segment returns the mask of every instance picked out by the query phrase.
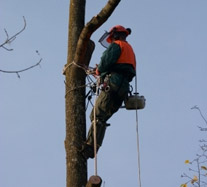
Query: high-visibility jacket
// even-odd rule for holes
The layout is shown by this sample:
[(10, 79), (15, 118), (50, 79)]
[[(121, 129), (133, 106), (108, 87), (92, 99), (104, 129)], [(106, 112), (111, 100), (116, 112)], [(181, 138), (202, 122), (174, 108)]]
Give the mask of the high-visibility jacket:
[(117, 44), (120, 46), (121, 50), (121, 54), (117, 62), (116, 63), (120, 64), (124, 63), (122, 64), (131, 64), (135, 70), (136, 68), (136, 61), (134, 52), (130, 44), (125, 41), (117, 40), (113, 42)]
[[(124, 60), (123, 63), (117, 63), (118, 60), (121, 56), (122, 50), (120, 45), (114, 42), (104, 51), (104, 52), (101, 58), (101, 60), (97, 68), (99, 72), (101, 77), (105, 77), (106, 74), (110, 74), (112, 72), (118, 72), (112, 74), (111, 77), (110, 81), (114, 84), (118, 86), (123, 82), (123, 76), (127, 78), (125, 79), (129, 82), (131, 82), (131, 81), (136, 74), (136, 72), (133, 65), (130, 65), (129, 60)], [(128, 82), (126, 85), (128, 90)], [(124, 83), (122, 86), (124, 87)]]

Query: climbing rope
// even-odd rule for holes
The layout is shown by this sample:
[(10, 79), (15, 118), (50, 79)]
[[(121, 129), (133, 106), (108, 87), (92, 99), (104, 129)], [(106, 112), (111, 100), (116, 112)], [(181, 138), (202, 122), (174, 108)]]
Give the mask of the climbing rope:
[(141, 172), (140, 157), (140, 152), (139, 141), (139, 137), (138, 122), (138, 112), (136, 108), (136, 127), (137, 141), (137, 146), (138, 160), (138, 179), (139, 187), (141, 187)]
[(97, 168), (97, 135), (96, 137), (97, 132), (96, 123), (97, 123), (96, 116), (96, 103), (98, 95), (99, 83), (99, 78), (97, 79), (96, 90), (94, 104), (94, 109), (93, 113), (94, 111), (93, 115), (94, 117), (93, 124), (94, 132), (93, 130), (94, 135), (93, 133), (94, 141), (94, 174), (96, 177), (98, 173), (97, 170), (98, 166)]
[[(139, 138), (138, 118), (138, 105), (136, 108), (136, 131), (137, 147), (137, 152), (138, 168), (138, 181), (139, 187), (141, 187), (141, 170), (140, 153)], [(137, 83), (137, 74), (135, 77), (135, 94), (138, 94)]]
[(82, 64), (78, 64), (78, 62), (73, 61), (69, 64), (66, 64), (63, 69), (62, 73), (65, 75), (66, 74), (66, 70), (72, 65), (74, 65), (79, 68), (83, 70), (84, 70), (87, 75), (92, 74), (93, 74), (94, 69), (90, 67), (86, 66), (85, 66)]

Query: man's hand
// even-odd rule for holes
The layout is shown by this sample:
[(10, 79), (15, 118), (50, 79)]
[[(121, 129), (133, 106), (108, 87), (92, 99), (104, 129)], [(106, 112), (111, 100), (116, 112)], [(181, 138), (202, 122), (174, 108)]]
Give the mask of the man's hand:
[(96, 64), (95, 73), (98, 77), (100, 74), (100, 72), (98, 70), (98, 64)]

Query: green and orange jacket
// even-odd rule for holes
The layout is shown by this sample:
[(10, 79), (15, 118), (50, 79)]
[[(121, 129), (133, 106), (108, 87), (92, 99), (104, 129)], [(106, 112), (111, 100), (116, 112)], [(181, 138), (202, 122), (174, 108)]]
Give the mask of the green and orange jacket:
[[(101, 58), (101, 60), (98, 66), (98, 72), (99, 70), (101, 76), (103, 77), (107, 74), (111, 74), (111, 76), (110, 81), (118, 86), (124, 86), (128, 87), (129, 83), (130, 82), (131, 82), (133, 78), (136, 74), (135, 68), (136, 68), (135, 56), (133, 50), (129, 44), (125, 41), (123, 41), (117, 40), (108, 47), (104, 52)], [(130, 47), (132, 51), (131, 55), (128, 58), (126, 54), (125, 53), (123, 57), (123, 51), (121, 43), (123, 42), (130, 46)], [(130, 62), (130, 58), (131, 59), (134, 58), (134, 62)], [(127, 62), (123, 62), (123, 59), (127, 60), (125, 61)], [(121, 63), (120, 61), (121, 59)]]

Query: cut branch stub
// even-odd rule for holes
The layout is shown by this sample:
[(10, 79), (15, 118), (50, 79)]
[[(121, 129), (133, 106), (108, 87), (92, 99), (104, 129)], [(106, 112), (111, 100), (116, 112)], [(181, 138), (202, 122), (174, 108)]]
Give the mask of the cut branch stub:
[(102, 179), (98, 176), (91, 176), (89, 179), (88, 183), (87, 183), (86, 187), (100, 187), (102, 183)]

